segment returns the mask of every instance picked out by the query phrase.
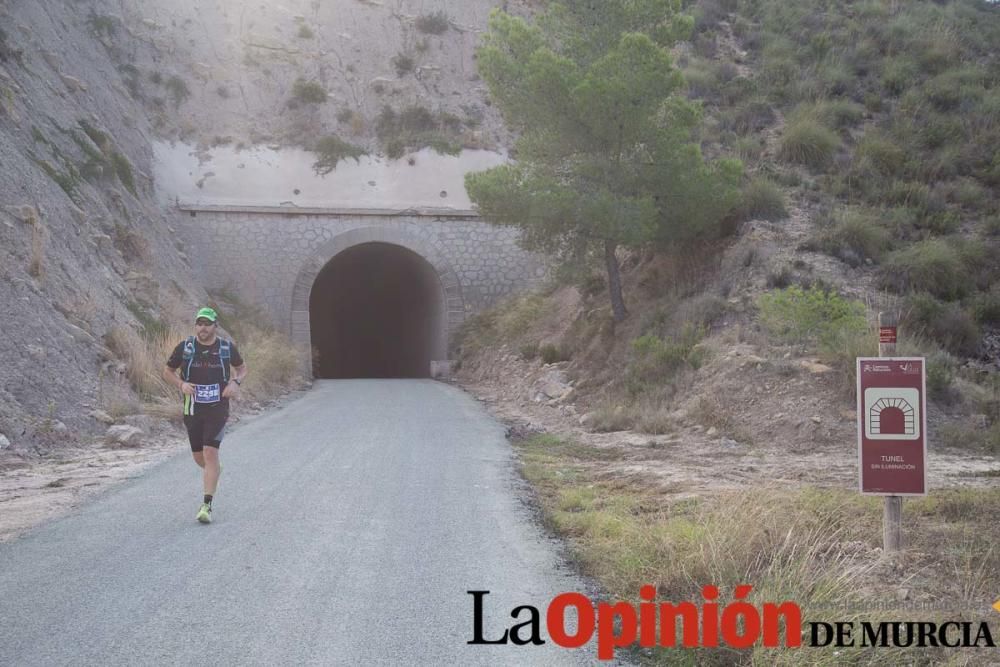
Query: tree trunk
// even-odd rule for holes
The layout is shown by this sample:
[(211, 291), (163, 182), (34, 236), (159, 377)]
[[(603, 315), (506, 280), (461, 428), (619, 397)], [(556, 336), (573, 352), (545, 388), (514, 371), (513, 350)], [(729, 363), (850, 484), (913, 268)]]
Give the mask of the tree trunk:
[(608, 284), (614, 322), (619, 323), (625, 319), (627, 312), (623, 299), (619, 263), (616, 254), (617, 244), (613, 241), (609, 240), (605, 240), (604, 245), (606, 266), (608, 275)]

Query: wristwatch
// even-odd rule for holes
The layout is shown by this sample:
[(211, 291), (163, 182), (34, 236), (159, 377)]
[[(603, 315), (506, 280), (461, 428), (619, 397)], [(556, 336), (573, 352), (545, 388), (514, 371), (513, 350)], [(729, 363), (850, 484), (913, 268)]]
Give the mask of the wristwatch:
[(241, 380), (237, 379), (233, 378), (235, 379), (233, 381), (236, 385), (241, 386)]

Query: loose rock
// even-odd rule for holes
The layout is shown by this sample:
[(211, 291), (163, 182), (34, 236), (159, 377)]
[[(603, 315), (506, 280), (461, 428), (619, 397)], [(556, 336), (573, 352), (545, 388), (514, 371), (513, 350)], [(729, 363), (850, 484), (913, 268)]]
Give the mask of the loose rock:
[(109, 428), (106, 434), (106, 439), (109, 443), (127, 447), (138, 447), (144, 432), (140, 429), (132, 426), (124, 425), (116, 425)]

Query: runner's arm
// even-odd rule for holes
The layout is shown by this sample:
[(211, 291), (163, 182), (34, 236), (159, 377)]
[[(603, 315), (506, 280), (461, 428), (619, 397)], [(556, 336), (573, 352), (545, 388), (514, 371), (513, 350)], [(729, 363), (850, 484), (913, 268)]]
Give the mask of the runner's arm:
[(177, 369), (169, 366), (170, 365), (165, 365), (163, 371), (163, 376), (166, 381), (180, 390), (183, 394), (193, 395), (194, 391), (193, 386), (188, 383), (183, 381), (177, 373)]

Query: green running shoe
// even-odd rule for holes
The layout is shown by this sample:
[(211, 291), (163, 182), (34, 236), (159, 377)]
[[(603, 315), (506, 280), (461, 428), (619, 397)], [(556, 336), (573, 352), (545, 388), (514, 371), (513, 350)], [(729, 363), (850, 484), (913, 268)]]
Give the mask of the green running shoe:
[(212, 518), (211, 511), (212, 513), (211, 504), (203, 503), (200, 508), (196, 517), (196, 518), (200, 523), (207, 524), (212, 522)]

